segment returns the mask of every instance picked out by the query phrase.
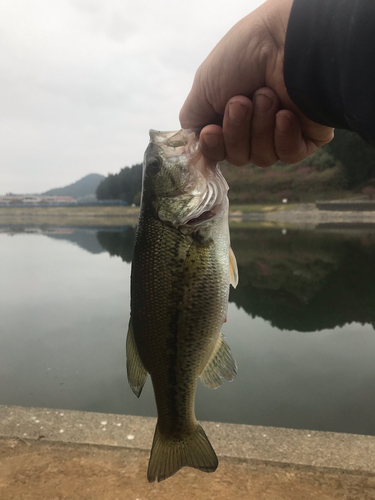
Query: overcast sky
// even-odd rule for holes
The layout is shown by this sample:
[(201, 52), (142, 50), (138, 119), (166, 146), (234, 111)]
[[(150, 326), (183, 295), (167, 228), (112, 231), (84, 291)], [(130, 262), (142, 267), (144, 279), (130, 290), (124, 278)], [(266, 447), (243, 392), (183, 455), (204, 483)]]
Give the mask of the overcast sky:
[(196, 69), (216, 44), (235, 23), (263, 2), (259, 0), (194, 0), (184, 1), (162, 0), (0, 0), (0, 193), (40, 192), (69, 184), (90, 173), (117, 173), (121, 168), (141, 162), (147, 145), (149, 129), (179, 130), (179, 111), (190, 89)]

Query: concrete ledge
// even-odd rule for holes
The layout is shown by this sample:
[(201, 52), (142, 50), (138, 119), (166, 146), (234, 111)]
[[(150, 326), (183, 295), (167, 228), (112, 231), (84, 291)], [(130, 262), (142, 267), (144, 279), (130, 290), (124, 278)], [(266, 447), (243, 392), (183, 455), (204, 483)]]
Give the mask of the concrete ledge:
[[(347, 471), (355, 471), (375, 474), (375, 437), (370, 436), (286, 429), (269, 427), (203, 422), (202, 424), (218, 456), (302, 466), (332, 468)], [(7, 438), (16, 437), (25, 440), (41, 440), (82, 444), (89, 444), (150, 450), (156, 421), (154, 418), (60, 410), (18, 407), (14, 406), (0, 406), (0, 437)]]

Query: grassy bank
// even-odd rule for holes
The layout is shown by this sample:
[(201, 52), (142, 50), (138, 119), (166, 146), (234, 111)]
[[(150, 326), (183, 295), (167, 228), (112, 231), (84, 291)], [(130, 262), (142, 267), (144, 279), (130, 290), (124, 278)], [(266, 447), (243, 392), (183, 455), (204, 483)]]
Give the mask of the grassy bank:
[(110, 207), (93, 206), (85, 207), (81, 206), (65, 207), (39, 207), (0, 207), (0, 224), (21, 225), (51, 225), (68, 226), (73, 225), (118, 226), (131, 225), (136, 223), (139, 213), (139, 208), (118, 206)]
[[(46, 217), (102, 217), (129, 217), (136, 218), (139, 214), (139, 207), (132, 207), (116, 206), (110, 207), (100, 206), (52, 207), (0, 207), (0, 218), (13, 217)], [(290, 210), (295, 209), (299, 204), (231, 204), (229, 209), (231, 213), (238, 213), (280, 211)]]
[[(130, 207), (116, 206), (110, 207), (96, 206), (56, 207), (0, 207), (0, 224), (21, 225), (56, 225), (63, 226), (76, 225), (115, 226), (134, 225), (137, 221), (139, 213), (139, 207)], [(255, 204), (243, 205), (230, 205), (230, 215), (233, 217), (240, 217), (244, 214), (252, 212), (275, 212), (295, 209), (299, 204)]]
[(247, 205), (241, 204), (230, 204), (229, 210), (231, 215), (254, 212), (268, 212), (283, 211), (294, 210), (298, 208), (298, 203), (290, 203), (288, 204), (245, 204)]

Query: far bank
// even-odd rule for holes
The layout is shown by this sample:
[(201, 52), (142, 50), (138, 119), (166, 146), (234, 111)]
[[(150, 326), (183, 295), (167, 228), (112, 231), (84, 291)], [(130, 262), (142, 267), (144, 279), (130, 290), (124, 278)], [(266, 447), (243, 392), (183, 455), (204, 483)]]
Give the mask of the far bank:
[(0, 225), (39, 225), (78, 226), (117, 226), (136, 225), (139, 214), (139, 207), (117, 206), (78, 206), (63, 207), (59, 206), (41, 207), (36, 206), (14, 207), (0, 207)]
[[(230, 205), (229, 219), (234, 223), (254, 221), (254, 222), (273, 223), (280, 225), (305, 226), (312, 228), (324, 223), (351, 224), (375, 224), (375, 210), (364, 203), (358, 202), (348, 204), (332, 203), (330, 207), (322, 206), (318, 203), (292, 204), (270, 204)], [(44, 207), (36, 206), (14, 207), (8, 206), (0, 208), (0, 226), (8, 225), (41, 226), (111, 226), (122, 227), (137, 224), (139, 213), (139, 207), (119, 206), (79, 206), (55, 206)]]

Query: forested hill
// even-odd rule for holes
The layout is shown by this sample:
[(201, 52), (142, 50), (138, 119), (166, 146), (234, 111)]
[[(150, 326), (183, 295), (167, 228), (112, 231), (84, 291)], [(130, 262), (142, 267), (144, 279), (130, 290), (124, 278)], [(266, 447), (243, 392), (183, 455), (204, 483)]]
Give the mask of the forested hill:
[[(375, 197), (375, 149), (366, 144), (359, 136), (351, 132), (342, 130), (336, 130), (334, 140), (329, 144), (317, 150), (314, 154), (302, 161), (293, 165), (285, 165), (280, 162), (273, 166), (266, 169), (260, 169), (252, 165), (243, 168), (235, 167), (225, 163), (222, 167), (223, 173), (230, 187), (229, 196), (231, 202), (236, 204), (257, 203), (279, 203), (285, 198), (293, 202), (310, 202), (319, 199), (327, 199), (344, 196), (354, 190)], [(139, 204), (140, 200), (142, 176), (142, 164), (137, 164), (130, 167), (125, 167), (117, 174), (111, 174), (101, 182), (96, 192), (98, 199), (122, 199), (130, 203)]]
[(120, 199), (126, 201), (130, 204), (134, 203), (139, 206), (141, 193), (142, 175), (142, 164), (137, 164), (130, 167), (125, 167), (117, 174), (110, 174), (101, 182), (96, 191), (96, 195), (98, 199)]
[(64, 187), (52, 189), (42, 194), (44, 195), (55, 196), (71, 196), (77, 199), (84, 198), (90, 196), (95, 196), (96, 190), (101, 181), (105, 178), (103, 175), (97, 174), (89, 174), (76, 182)]

